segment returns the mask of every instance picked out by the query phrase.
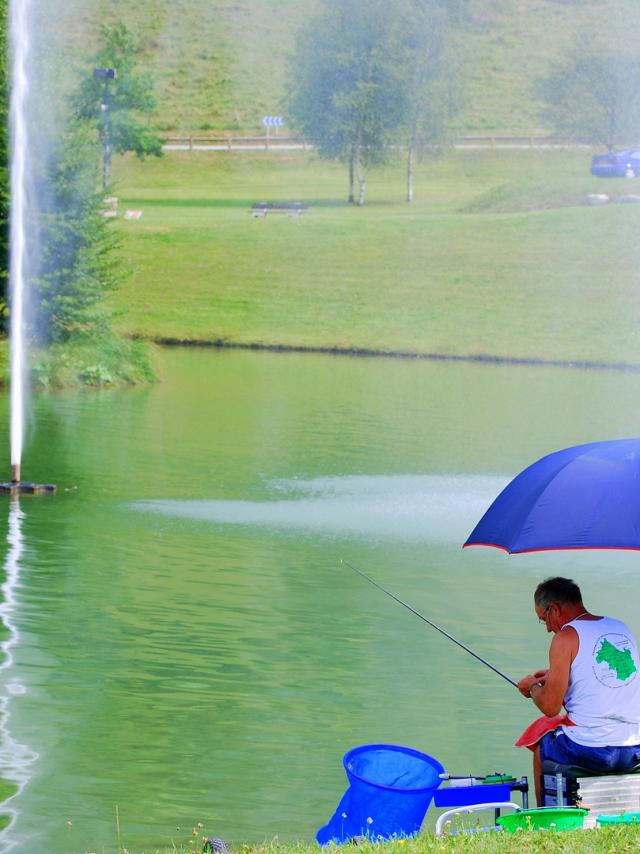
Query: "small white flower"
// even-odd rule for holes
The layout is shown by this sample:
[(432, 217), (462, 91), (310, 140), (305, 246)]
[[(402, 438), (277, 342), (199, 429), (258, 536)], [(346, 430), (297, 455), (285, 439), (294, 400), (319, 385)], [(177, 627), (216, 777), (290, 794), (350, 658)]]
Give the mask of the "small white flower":
[(367, 824), (371, 825), (373, 822), (373, 818), (371, 817), (367, 817), (366, 822), (367, 820)]
[(346, 812), (344, 812), (341, 814), (342, 818), (346, 819), (348, 817)]

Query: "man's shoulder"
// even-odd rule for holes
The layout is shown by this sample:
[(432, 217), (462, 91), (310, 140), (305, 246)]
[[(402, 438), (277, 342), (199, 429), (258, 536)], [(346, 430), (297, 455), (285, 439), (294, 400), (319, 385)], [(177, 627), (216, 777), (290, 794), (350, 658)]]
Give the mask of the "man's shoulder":
[(602, 619), (603, 627), (606, 631), (617, 630), (627, 635), (635, 640), (635, 633), (626, 622), (617, 618), (609, 616), (603, 616)]
[(578, 633), (573, 626), (567, 625), (555, 634), (551, 642), (551, 651), (561, 654), (565, 651), (571, 653), (578, 649), (579, 637)]

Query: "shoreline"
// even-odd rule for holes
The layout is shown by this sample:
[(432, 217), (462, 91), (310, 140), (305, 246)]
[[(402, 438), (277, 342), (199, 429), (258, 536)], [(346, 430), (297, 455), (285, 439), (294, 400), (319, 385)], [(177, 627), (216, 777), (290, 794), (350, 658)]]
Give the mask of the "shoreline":
[(175, 347), (215, 349), (230, 349), (279, 353), (320, 354), (344, 357), (379, 358), (449, 362), (464, 362), (482, 364), (566, 368), (590, 370), (603, 370), (635, 373), (640, 372), (640, 363), (618, 362), (606, 362), (597, 360), (577, 359), (546, 359), (539, 357), (502, 356), (495, 354), (445, 354), (441, 353), (397, 350), (380, 350), (373, 348), (314, 346), (280, 344), (232, 342), (221, 339), (206, 340), (169, 337), (152, 337), (132, 336), (133, 340), (145, 340), (162, 347)]

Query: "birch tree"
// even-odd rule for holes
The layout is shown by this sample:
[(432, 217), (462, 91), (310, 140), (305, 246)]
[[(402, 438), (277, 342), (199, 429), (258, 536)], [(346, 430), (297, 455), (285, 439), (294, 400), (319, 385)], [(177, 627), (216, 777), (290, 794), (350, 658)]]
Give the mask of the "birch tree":
[(459, 70), (453, 57), (452, 42), (452, 8), (444, 6), (439, 0), (406, 0), (404, 11), (404, 29), (405, 68), (403, 93), (405, 114), (404, 128), (407, 148), (406, 199), (410, 203), (413, 199), (414, 162), (417, 155), (438, 150), (446, 143), (450, 133), (451, 122), (462, 102), (459, 79)]
[(324, 8), (298, 35), (295, 52), (290, 62), (291, 93), (288, 103), (288, 114), (293, 124), (316, 145), (320, 156), (341, 160), (348, 165), (348, 201), (360, 205), (365, 203), (367, 171), (385, 161), (402, 118), (403, 57), (401, 20), (386, 0), (325, 0)]

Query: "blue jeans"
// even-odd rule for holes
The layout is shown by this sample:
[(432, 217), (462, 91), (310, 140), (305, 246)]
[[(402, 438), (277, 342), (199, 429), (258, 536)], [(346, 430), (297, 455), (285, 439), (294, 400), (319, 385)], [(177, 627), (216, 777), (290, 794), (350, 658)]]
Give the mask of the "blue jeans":
[(567, 766), (578, 766), (593, 772), (610, 773), (623, 773), (640, 763), (640, 745), (624, 746), (607, 746), (597, 747), (580, 745), (572, 740), (559, 728), (546, 734), (540, 741), (540, 757), (543, 761), (548, 760)]

